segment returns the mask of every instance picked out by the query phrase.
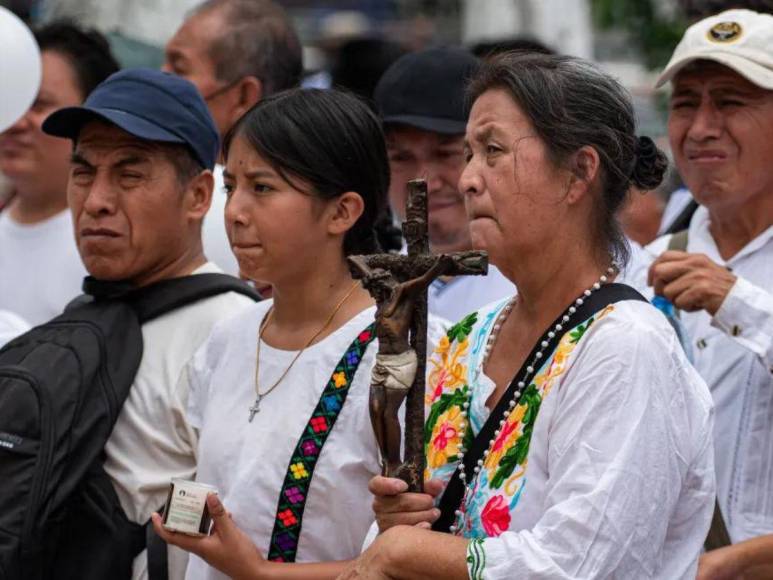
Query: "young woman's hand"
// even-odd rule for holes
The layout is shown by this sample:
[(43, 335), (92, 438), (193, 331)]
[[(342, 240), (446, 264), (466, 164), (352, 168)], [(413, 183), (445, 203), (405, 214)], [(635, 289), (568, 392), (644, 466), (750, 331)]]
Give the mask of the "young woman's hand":
[(373, 508), (381, 534), (396, 525), (407, 525), (428, 528), (440, 515), (440, 511), (434, 507), (434, 499), (442, 492), (444, 487), (442, 482), (438, 480), (430, 480), (425, 483), (425, 493), (407, 493), (407, 484), (399, 479), (376, 476), (369, 483), (369, 490), (374, 495)]
[(261, 578), (262, 570), (266, 563), (257, 548), (245, 533), (241, 531), (233, 521), (216, 494), (208, 494), (207, 504), (214, 523), (212, 535), (203, 537), (195, 537), (167, 530), (163, 527), (161, 516), (155, 512), (152, 516), (152, 521), (155, 532), (169, 544), (177, 546), (200, 557), (213, 567), (236, 580), (257, 580)]

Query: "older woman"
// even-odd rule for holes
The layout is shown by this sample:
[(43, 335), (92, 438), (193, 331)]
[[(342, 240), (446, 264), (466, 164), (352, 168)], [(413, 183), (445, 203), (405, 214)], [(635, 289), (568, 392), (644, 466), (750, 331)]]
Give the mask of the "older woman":
[[(468, 163), (459, 184), (467, 199), (474, 247), (487, 250), (493, 263), (519, 288), (517, 296), (478, 311), (451, 328), (435, 354), (427, 398), (426, 448), (428, 471), (427, 494), (406, 494), (400, 481), (377, 477), (371, 482), (380, 535), (344, 578), (638, 578), (695, 578), (698, 557), (713, 507), (712, 404), (707, 388), (683, 355), (677, 338), (665, 318), (628, 287), (612, 283), (628, 254), (615, 217), (632, 185), (649, 191), (659, 183), (667, 163), (649, 138), (635, 136), (631, 101), (620, 85), (588, 63), (570, 57), (514, 53), (486, 63), (470, 87), (473, 104), (466, 132)], [(434, 508), (432, 494), (441, 494)]]

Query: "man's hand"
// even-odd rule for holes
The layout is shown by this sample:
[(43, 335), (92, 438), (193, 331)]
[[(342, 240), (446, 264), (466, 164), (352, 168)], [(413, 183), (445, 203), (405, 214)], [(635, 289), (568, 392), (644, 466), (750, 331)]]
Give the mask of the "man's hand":
[(440, 515), (440, 510), (434, 507), (434, 498), (442, 492), (444, 486), (440, 480), (430, 480), (425, 483), (425, 493), (406, 493), (407, 484), (399, 479), (376, 476), (369, 483), (369, 490), (374, 495), (373, 508), (381, 534), (396, 525), (410, 525), (429, 529), (431, 525)]
[(204, 537), (195, 537), (167, 530), (163, 527), (161, 516), (155, 512), (152, 516), (154, 531), (168, 544), (175, 545), (200, 557), (209, 564), (232, 578), (240, 580), (253, 580), (261, 577), (261, 567), (266, 563), (253, 543), (236, 525), (226, 511), (216, 494), (208, 494), (207, 504), (214, 523), (212, 535)]
[(665, 296), (676, 308), (689, 312), (704, 310), (714, 317), (738, 278), (727, 269), (717, 264), (704, 255), (677, 251), (666, 251), (658, 257), (650, 267), (648, 274), (648, 284), (653, 287), (655, 294)]

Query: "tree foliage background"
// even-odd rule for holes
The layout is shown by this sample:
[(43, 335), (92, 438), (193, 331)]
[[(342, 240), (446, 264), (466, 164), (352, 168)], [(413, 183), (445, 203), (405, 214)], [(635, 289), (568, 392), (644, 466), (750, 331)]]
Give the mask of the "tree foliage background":
[(659, 69), (665, 65), (687, 26), (695, 21), (731, 8), (747, 8), (758, 12), (773, 13), (773, 0), (590, 0), (595, 25), (600, 29), (621, 28), (627, 31), (632, 42), (636, 44), (643, 57), (645, 65), (651, 69)]

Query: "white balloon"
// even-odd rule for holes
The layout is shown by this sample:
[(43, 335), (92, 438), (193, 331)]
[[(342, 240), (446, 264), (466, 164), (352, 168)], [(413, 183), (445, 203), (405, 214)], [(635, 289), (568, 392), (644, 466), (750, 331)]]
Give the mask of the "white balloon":
[(39, 48), (30, 30), (17, 16), (7, 9), (0, 6), (0, 131), (5, 130), (18, 120), (29, 108), (36, 97), (41, 82), (41, 60)]

